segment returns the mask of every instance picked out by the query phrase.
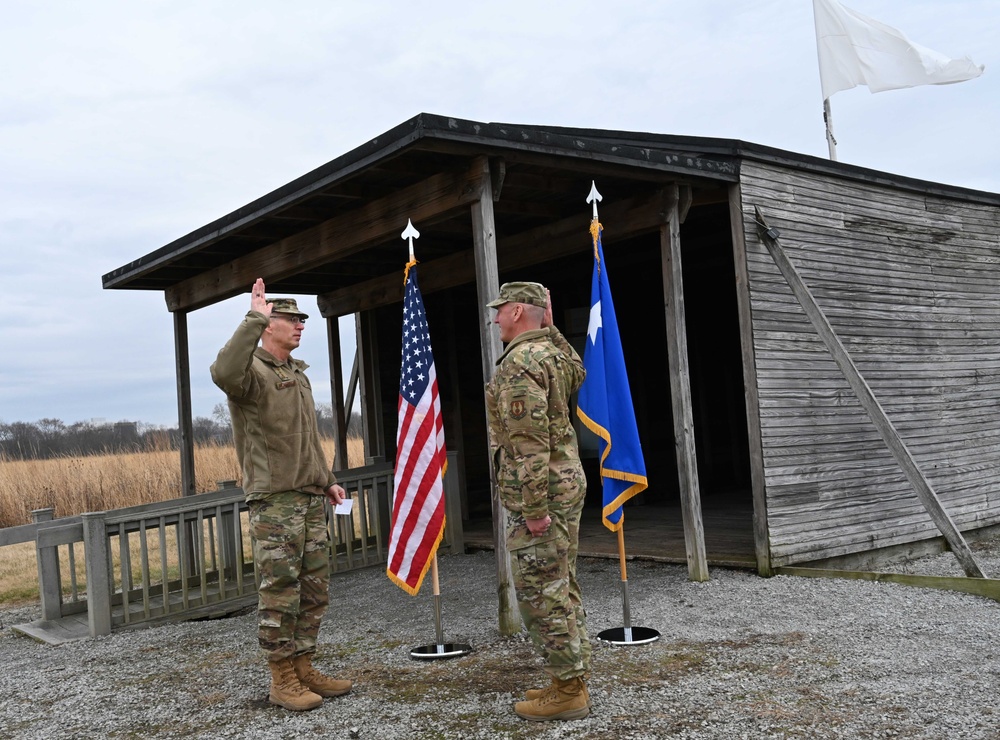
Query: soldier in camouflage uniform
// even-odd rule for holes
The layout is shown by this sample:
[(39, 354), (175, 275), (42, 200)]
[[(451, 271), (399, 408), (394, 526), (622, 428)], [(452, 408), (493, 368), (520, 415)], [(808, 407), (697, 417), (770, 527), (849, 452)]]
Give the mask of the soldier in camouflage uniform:
[(576, 570), (580, 519), (587, 487), (570, 413), (570, 395), (580, 388), (586, 374), (579, 356), (553, 324), (549, 292), (539, 283), (517, 282), (502, 285), (499, 298), (488, 305), (497, 309), (495, 320), (506, 348), (497, 362), (496, 373), (486, 388), (490, 442), (499, 495), (508, 514), (506, 531), (514, 584), (521, 616), (552, 681), (548, 688), (528, 690), (525, 700), (514, 705), (518, 715), (530, 720), (579, 719), (589, 715), (590, 700), (584, 679), (589, 673), (591, 650)]
[(260, 580), (258, 611), (259, 644), (266, 654), (272, 677), (269, 701), (298, 712), (320, 706), (323, 696), (337, 696), (351, 691), (351, 681), (329, 678), (311, 665), (320, 624), (329, 602), (329, 537), (324, 499), (336, 505), (346, 496), (326, 462), (316, 424), (315, 406), (304, 363), (289, 356), (298, 347), (306, 318), (293, 299), (266, 299), (263, 279), (258, 278), (251, 291), (251, 309), (210, 368), (213, 380), (227, 395), (244, 488), (249, 506), (253, 554)]

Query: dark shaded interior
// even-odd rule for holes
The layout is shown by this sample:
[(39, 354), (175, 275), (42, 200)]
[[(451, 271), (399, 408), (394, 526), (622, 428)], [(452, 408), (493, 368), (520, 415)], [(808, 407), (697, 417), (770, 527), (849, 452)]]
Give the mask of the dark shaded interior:
[[(706, 509), (740, 510), (749, 531), (752, 508), (749, 474), (749, 459), (737, 307), (728, 208), (725, 203), (693, 208), (681, 228), (684, 292), (701, 504)], [(627, 504), (627, 511), (634, 507), (657, 507), (679, 518), (680, 496), (671, 408), (659, 234), (648, 234), (619, 242), (613, 240), (613, 225), (606, 225), (603, 243), (650, 487)], [(483, 377), (475, 286), (471, 284), (425, 295), (444, 414), (447, 446), (464, 454), (467, 492), (466, 515), (470, 522), (491, 517), (485, 413), (482, 398)], [(589, 233), (583, 232), (577, 254), (501, 274), (501, 280), (532, 280), (543, 282), (552, 292), (558, 326), (582, 355), (589, 312), (592, 260)], [(401, 302), (378, 309), (377, 328), (382, 399), (394, 399), (398, 391)], [(584, 430), (581, 446), (588, 477), (587, 507), (598, 519), (602, 501), (595, 439)], [(394, 404), (382, 407), (387, 458), (394, 458), (396, 412)]]

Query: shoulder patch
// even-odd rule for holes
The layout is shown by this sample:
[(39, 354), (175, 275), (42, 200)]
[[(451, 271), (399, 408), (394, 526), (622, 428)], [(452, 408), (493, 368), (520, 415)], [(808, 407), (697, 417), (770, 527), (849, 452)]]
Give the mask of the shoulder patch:
[(509, 409), (510, 415), (513, 419), (519, 420), (525, 417), (527, 410), (525, 401), (521, 399), (511, 400)]

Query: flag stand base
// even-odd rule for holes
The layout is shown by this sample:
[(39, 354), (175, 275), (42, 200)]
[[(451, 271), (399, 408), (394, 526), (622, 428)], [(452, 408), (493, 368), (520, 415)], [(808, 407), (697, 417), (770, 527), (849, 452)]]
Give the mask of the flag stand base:
[(472, 649), (470, 645), (457, 643), (444, 643), (442, 644), (431, 644), (413, 648), (410, 652), (410, 658), (423, 660), (430, 659), (442, 659), (458, 657), (471, 653)]
[(598, 635), (598, 639), (618, 645), (638, 645), (651, 643), (659, 639), (660, 633), (654, 629), (643, 627), (631, 627), (631, 612), (629, 602), (629, 594), (624, 552), (623, 528), (619, 528), (618, 535), (621, 575), (621, 589), (623, 612), (623, 621), (625, 626), (601, 631)]
[(639, 645), (651, 643), (660, 638), (660, 633), (654, 629), (642, 627), (619, 627), (601, 631), (598, 635), (598, 639), (614, 644), (621, 645)]
[(437, 563), (437, 556), (435, 552), (432, 562), (432, 573), (434, 589), (435, 634), (437, 643), (420, 646), (410, 650), (410, 658), (425, 660), (443, 659), (458, 657), (472, 653), (471, 645), (459, 643), (444, 643), (443, 638), (444, 632), (442, 627), (441, 612), (441, 599)]

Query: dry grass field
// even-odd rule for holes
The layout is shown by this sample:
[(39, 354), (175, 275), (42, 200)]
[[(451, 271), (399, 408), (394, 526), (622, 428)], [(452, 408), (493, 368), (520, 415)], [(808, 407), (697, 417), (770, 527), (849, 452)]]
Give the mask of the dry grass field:
[[(67, 517), (90, 511), (102, 511), (176, 498), (180, 490), (180, 460), (178, 451), (165, 450), (141, 453), (106, 454), (33, 461), (0, 460), (0, 528), (31, 523), (31, 512), (36, 509), (53, 508), (55, 517)], [(37, 573), (34, 543), (0, 547), (0, 605), (38, 599)], [(206, 445), (195, 448), (196, 491), (201, 492), (216, 490), (219, 481), (240, 480), (235, 451), (231, 446)], [(349, 443), (349, 466), (356, 467), (364, 464), (361, 440), (351, 439)], [(77, 581), (83, 582), (83, 559), (81, 551), (76, 558)], [(332, 440), (324, 440), (327, 459), (333, 460), (334, 446)], [(69, 565), (62, 561), (64, 587), (70, 582)]]

